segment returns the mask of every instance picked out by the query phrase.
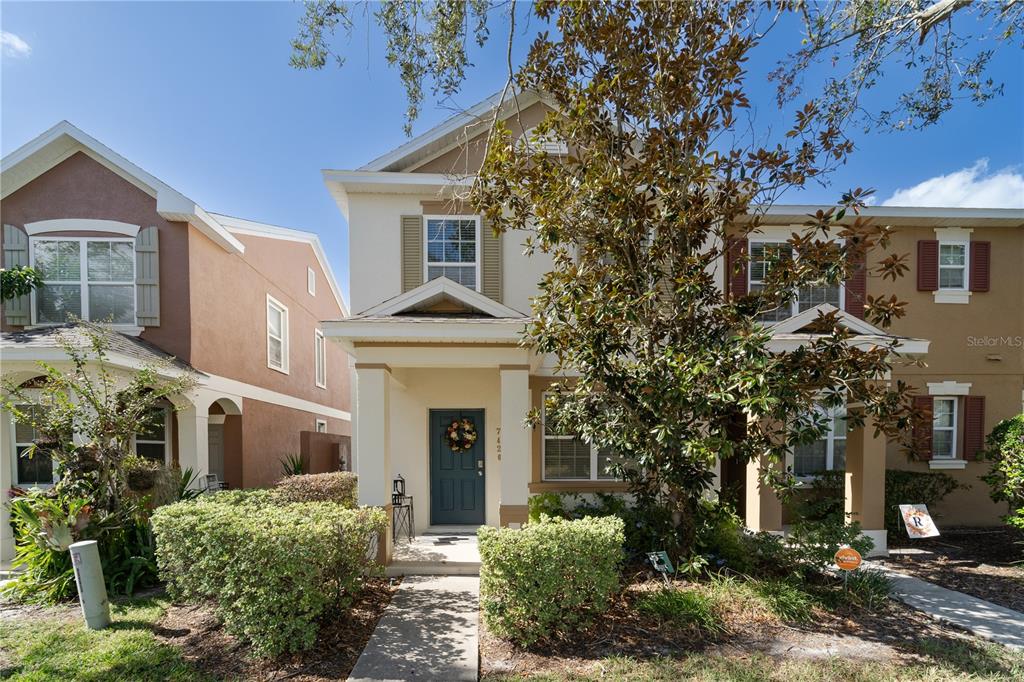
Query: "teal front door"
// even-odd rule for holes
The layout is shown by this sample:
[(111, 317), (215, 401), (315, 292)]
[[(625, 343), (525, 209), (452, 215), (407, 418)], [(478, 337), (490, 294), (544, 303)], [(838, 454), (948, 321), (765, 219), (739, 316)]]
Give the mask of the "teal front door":
[[(431, 525), (483, 525), (485, 517), (484, 499), (485, 481), (484, 458), (484, 410), (431, 410), (429, 418), (430, 452), (430, 484), (431, 496), (430, 513)], [(452, 423), (469, 420), (477, 435), (476, 441), (467, 449), (454, 450), (448, 434)]]

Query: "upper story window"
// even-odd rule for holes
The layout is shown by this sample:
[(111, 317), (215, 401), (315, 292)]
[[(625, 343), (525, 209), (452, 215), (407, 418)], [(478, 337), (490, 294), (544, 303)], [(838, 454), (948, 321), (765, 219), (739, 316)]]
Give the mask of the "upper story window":
[(283, 373), (288, 373), (289, 361), (288, 353), (289, 343), (288, 308), (268, 294), (267, 299), (267, 361), (268, 367)]
[[(841, 284), (820, 283), (799, 287), (796, 295), (790, 303), (762, 313), (758, 319), (765, 323), (779, 322), (824, 303), (843, 309), (843, 288)], [(783, 259), (790, 259), (794, 257), (794, 251), (792, 245), (786, 242), (765, 240), (757, 241), (749, 241), (750, 259), (748, 270), (748, 291), (752, 294), (762, 291), (773, 267)]]
[(957, 399), (953, 397), (935, 397), (933, 401), (932, 448), (932, 457), (936, 459), (957, 459), (956, 437), (958, 416), (957, 411)]
[(474, 216), (429, 217), (425, 218), (426, 228), (426, 279), (429, 281), (443, 276), (472, 289), (479, 289), (479, 218)]
[(315, 296), (316, 294), (316, 275), (315, 271), (311, 268), (307, 268), (307, 290), (310, 295)]
[(72, 316), (91, 321), (130, 325), (135, 325), (135, 264), (134, 239), (76, 238), (32, 238), (32, 263), (40, 272), (44, 285), (34, 292), (33, 321), (37, 324), (63, 324)]
[(543, 417), (543, 438), (542, 451), (544, 480), (616, 480), (615, 474), (607, 470), (618, 462), (615, 454), (608, 448), (600, 448), (595, 445), (588, 444), (576, 436), (560, 432), (547, 417), (547, 409), (545, 405)]
[(949, 242), (941, 241), (939, 245), (939, 289), (960, 291), (968, 289), (969, 241)]
[(315, 332), (315, 341), (314, 345), (315, 357), (315, 383), (317, 387), (326, 388), (326, 347), (324, 333), (318, 329)]
[(826, 471), (836, 470), (840, 471), (845, 470), (846, 444), (848, 429), (847, 425), (845, 408), (837, 408), (826, 413), (829, 419), (829, 431), (813, 443), (797, 445), (793, 451), (793, 473), (797, 476), (811, 476)]
[[(52, 458), (47, 449), (43, 447), (33, 447), (40, 435), (31, 424), (15, 422), (15, 448), (16, 458), (14, 474), (14, 486), (48, 486), (54, 483), (54, 466)], [(29, 413), (39, 409), (36, 405), (19, 405), (18, 410), (22, 412)]]

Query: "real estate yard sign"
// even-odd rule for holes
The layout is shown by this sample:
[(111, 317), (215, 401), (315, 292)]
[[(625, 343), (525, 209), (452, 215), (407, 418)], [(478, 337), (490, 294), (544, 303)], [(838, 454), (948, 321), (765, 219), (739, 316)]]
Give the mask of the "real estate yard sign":
[(908, 535), (912, 539), (919, 539), (939, 536), (940, 534), (927, 509), (926, 505), (922, 504), (906, 504), (899, 507)]

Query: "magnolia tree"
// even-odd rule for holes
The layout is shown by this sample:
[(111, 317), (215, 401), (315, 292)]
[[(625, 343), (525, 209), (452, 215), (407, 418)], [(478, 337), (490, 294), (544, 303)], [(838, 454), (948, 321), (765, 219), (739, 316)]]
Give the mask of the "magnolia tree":
[(169, 398), (187, 392), (195, 385), (192, 373), (169, 372), (170, 361), (153, 362), (127, 374), (111, 368), (108, 359), (111, 332), (96, 324), (81, 321), (61, 332), (57, 340), (68, 361), (67, 368), (44, 362), (37, 363), (42, 375), (27, 384), (8, 380), (3, 383), (0, 404), (13, 415), (15, 421), (33, 427), (39, 438), (25, 455), (34, 456), (36, 448), (45, 448), (55, 461), (60, 477), (54, 489), (59, 496), (86, 498), (97, 508), (117, 512), (125, 483), (122, 468), (125, 458), (133, 454), (132, 441), (135, 434), (151, 427), (159, 406)]
[[(894, 280), (906, 271), (906, 254), (890, 253), (890, 229), (857, 215), (871, 191), (856, 188), (838, 197), (835, 207), (810, 216), (769, 263), (763, 286), (747, 295), (728, 297), (720, 287), (726, 262), (740, 268), (747, 254), (727, 250), (759, 226), (759, 217), (783, 192), (821, 181), (853, 151), (845, 132), (850, 98), (809, 97), (777, 139), (753, 134), (745, 64), (764, 36), (790, 10), (804, 17), (827, 16), (793, 2), (536, 2), (531, 9), (536, 35), (524, 64), (513, 73), (511, 46), (517, 32), (515, 2), (509, 5), (508, 96), (527, 88), (543, 93), (555, 109), (532, 132), (534, 142), (553, 139), (567, 144), (568, 156), (546, 155), (539, 144), (522, 144), (495, 113), (482, 166), (467, 200), (500, 231), (525, 230), (530, 234), (526, 249), (551, 255), (555, 267), (541, 280), (525, 342), (552, 356), (570, 379), (556, 384), (549, 404), (551, 416), (561, 428), (621, 455), (617, 466), (639, 505), (665, 521), (661, 538), (676, 556), (692, 551), (702, 498), (712, 485), (716, 460), (764, 460), (763, 480), (784, 494), (794, 484), (782, 465), (792, 446), (817, 440), (830, 428), (819, 407), (849, 406), (847, 422), (899, 440), (916, 418), (904, 383), (884, 381), (897, 359), (895, 343), (857, 347), (833, 311), (812, 322), (819, 336), (798, 349), (775, 349), (760, 315), (791, 303), (801, 287), (844, 282), (869, 263), (880, 280)], [(486, 3), (457, 1), (433, 3), (387, 2), (376, 11), (388, 38), (388, 61), (398, 65), (410, 99), (409, 119), (415, 118), (427, 79), (441, 96), (456, 91), (468, 64), (466, 37), (485, 38)], [(295, 46), (297, 66), (321, 66), (330, 52), (326, 37), (337, 24), (349, 21), (349, 5), (312, 2)], [(883, 328), (904, 313), (904, 304), (892, 296), (874, 295), (864, 301), (865, 318)], [(786, 102), (798, 96), (796, 74), (826, 52), (826, 34), (818, 30), (814, 49), (795, 56), (795, 73), (780, 72)], [(848, 20), (854, 31), (831, 45), (854, 40), (878, 13)]]

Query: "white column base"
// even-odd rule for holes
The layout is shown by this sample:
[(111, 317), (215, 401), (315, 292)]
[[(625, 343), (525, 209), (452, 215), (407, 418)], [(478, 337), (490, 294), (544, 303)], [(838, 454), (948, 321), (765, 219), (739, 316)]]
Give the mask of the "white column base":
[(887, 530), (862, 530), (861, 535), (869, 538), (874, 542), (874, 547), (868, 555), (870, 557), (888, 557), (887, 534)]

